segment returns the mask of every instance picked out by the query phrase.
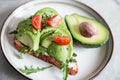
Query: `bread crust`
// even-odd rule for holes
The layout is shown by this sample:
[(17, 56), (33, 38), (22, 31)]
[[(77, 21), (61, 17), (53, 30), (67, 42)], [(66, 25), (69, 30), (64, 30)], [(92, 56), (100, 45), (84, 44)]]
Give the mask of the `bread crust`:
[[(31, 55), (42, 60), (46, 62), (54, 65), (59, 68), (61, 68), (61, 64), (62, 65), (60, 61), (59, 61), (53, 57), (52, 56), (42, 55), (43, 54), (36, 56), (33, 52)], [(69, 74), (72, 75), (76, 75), (78, 72), (78, 66), (77, 62), (75, 62), (74, 67), (75, 68), (71, 67), (69, 69)], [(15, 38), (17, 37), (14, 37), (14, 45), (17, 50), (19, 50), (25, 46), (23, 45), (22, 44), (22, 43)]]

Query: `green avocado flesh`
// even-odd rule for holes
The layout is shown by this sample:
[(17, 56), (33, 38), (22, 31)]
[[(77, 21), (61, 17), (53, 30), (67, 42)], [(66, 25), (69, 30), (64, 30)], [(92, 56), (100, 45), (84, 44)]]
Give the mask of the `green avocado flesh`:
[(47, 7), (43, 8), (39, 10), (34, 14), (37, 15), (42, 15), (42, 19), (45, 20), (49, 19), (51, 16), (58, 14), (57, 11), (51, 8)]
[(17, 28), (18, 34), (17, 32), (16, 37), (20, 42), (29, 47), (33, 50), (37, 50), (39, 47), (39, 41), (40, 35), (40, 31), (35, 30), (31, 25), (31, 19), (27, 19), (19, 23)]
[[(42, 9), (41, 9), (36, 12), (35, 15), (42, 15), (42, 19), (43, 23), (42, 24), (42, 29), (41, 31), (34, 29), (34, 27), (32, 25), (32, 19), (29, 18), (20, 22), (18, 25), (17, 29), (18, 33), (16, 35), (17, 40), (18, 40), (23, 44), (27, 46), (32, 50), (36, 51), (39, 50), (40, 45), (41, 46), (45, 48), (46, 50), (47, 48), (47, 54), (53, 57), (62, 62), (65, 62), (66, 60), (71, 58), (73, 54), (73, 42), (72, 37), (69, 31), (68, 30), (64, 20), (62, 19), (61, 23), (56, 27), (52, 27), (48, 25), (45, 25), (47, 24), (43, 22), (47, 22), (48, 19), (54, 15), (59, 15), (57, 11), (51, 8), (47, 7)], [(64, 45), (59, 45), (54, 42), (53, 39), (54, 36), (59, 36), (57, 35), (64, 36), (69, 36), (71, 40), (70, 44), (66, 45), (62, 46)]]
[[(71, 33), (66, 32), (69, 30), (65, 29), (67, 30), (60, 28), (55, 28), (57, 29), (53, 28), (48, 28), (50, 27), (43, 29), (41, 32), (40, 44), (44, 47), (48, 48), (48, 53), (49, 55), (54, 57), (60, 61), (65, 61), (66, 59), (70, 59), (72, 56), (73, 52), (71, 51), (73, 51), (73, 47), (72, 38), (70, 34)], [(68, 49), (63, 49), (64, 52), (67, 52), (65, 53), (63, 53), (62, 51), (56, 50), (60, 48), (58, 47), (61, 46), (61, 49), (63, 46), (63, 48), (66, 46), (57, 45), (53, 45), (55, 44), (53, 41), (53, 37), (57, 35), (64, 36), (70, 36), (71, 40), (71, 43), (65, 47), (68, 47), (66, 48)], [(66, 56), (67, 53), (67, 55), (67, 57), (62, 57), (65, 56)], [(54, 48), (51, 47), (54, 46)]]
[(47, 14), (45, 15), (50, 15), (50, 18), (53, 14), (54, 15), (59, 13), (55, 10), (49, 7), (44, 7), (46, 8), (43, 8), (39, 10), (34, 14), (37, 15), (42, 15)]
[[(97, 21), (83, 16), (81, 16), (77, 14), (73, 14), (71, 15), (67, 15), (65, 18), (66, 21), (69, 29), (72, 35), (75, 39), (79, 41), (83, 44), (87, 45), (89, 48), (89, 46), (92, 47), (96, 47), (100, 46), (104, 44), (108, 41), (109, 37), (109, 32), (107, 28), (103, 25)], [(79, 30), (80, 24), (83, 22), (88, 22), (94, 24), (98, 30), (98, 33), (94, 36), (89, 38), (84, 36), (80, 33), (80, 28)]]
[(67, 60), (69, 55), (67, 48), (68, 50), (68, 46), (62, 46), (57, 44), (53, 42), (52, 42), (48, 48), (48, 50), (47, 50), (49, 55), (54, 57), (58, 60), (63, 62)]
[[(53, 37), (57, 35), (62, 35), (64, 33), (59, 32), (58, 33), (56, 29), (55, 31), (50, 31), (41, 36), (40, 40), (41, 38), (41, 42), (40, 42), (42, 46), (46, 47), (47, 49), (48, 47), (52, 41)], [(46, 44), (47, 44), (47, 45), (46, 46)]]

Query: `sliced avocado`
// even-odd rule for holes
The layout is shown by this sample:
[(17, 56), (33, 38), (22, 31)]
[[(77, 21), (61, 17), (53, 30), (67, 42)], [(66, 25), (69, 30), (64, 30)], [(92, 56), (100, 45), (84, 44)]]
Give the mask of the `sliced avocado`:
[[(44, 7), (46, 8), (43, 8), (39, 10), (34, 14), (37, 15), (42, 15), (40, 14), (44, 15), (43, 14), (49, 15), (54, 14), (58, 14), (58, 12), (52, 8), (48, 7)], [(48, 13), (47, 14), (47, 12), (48, 12)]]
[(56, 30), (56, 28), (47, 27), (45, 28), (41, 31), (41, 35), (40, 40), (44, 39), (44, 37), (55, 32)]
[(67, 29), (67, 27), (64, 19), (62, 19), (61, 22), (58, 27), (59, 28)]
[[(64, 27), (59, 27), (59, 29), (63, 32), (61, 33), (67, 34), (64, 36), (69, 36), (71, 40), (71, 41), (68, 48), (69, 52), (70, 53), (69, 58), (71, 58), (73, 54), (73, 39), (71, 34), (68, 30), (66, 25), (62, 26)], [(67, 28), (62, 28), (65, 27)]]
[[(73, 14), (71, 15), (67, 15), (65, 18), (66, 22), (71, 33), (74, 38), (79, 41), (83, 44), (87, 45), (87, 47), (97, 47), (102, 45), (108, 41), (109, 37), (109, 32), (107, 28), (102, 24), (96, 20), (92, 19), (82, 16), (81, 16), (77, 14)], [(90, 37), (84, 36), (82, 32), (80, 31), (80, 27), (82, 23), (84, 23), (85, 22), (95, 25), (95, 26), (97, 30), (97, 32), (94, 36)], [(94, 32), (94, 28), (92, 29), (87, 29), (86, 27), (86, 30), (87, 30), (93, 35), (91, 32), (93, 32), (88, 30), (93, 30)], [(89, 32), (86, 31), (83, 29), (85, 33), (83, 33), (89, 35), (87, 33)], [(87, 24), (83, 25), (86, 26), (86, 25)]]
[(51, 8), (47, 7), (46, 7), (44, 8), (43, 8), (39, 10), (34, 14), (37, 15), (42, 15), (42, 19), (45, 20), (49, 19), (50, 17), (56, 14), (58, 14), (57, 11)]
[(17, 32), (16, 37), (20, 42), (29, 47), (33, 50), (37, 50), (39, 47), (40, 38), (39, 40), (40, 36), (40, 31), (35, 30), (32, 26), (31, 23), (31, 19), (27, 19), (19, 23), (17, 28), (18, 34)]
[(58, 12), (52, 8), (48, 7), (44, 7), (46, 8), (43, 8), (39, 10), (34, 14), (37, 15), (42, 15), (42, 28), (49, 26), (48, 25), (47, 20), (48, 22), (48, 18), (49, 20), (52, 16), (57, 15), (58, 15)]
[(40, 44), (41, 45), (44, 47), (48, 48), (49, 44), (50, 45), (52, 41), (52, 35), (56, 30), (56, 28), (47, 27), (45, 28), (41, 31)]
[[(47, 48), (53, 43), (53, 37), (56, 35), (70, 36), (71, 40), (71, 43), (69, 44), (67, 49), (69, 50), (67, 52), (70, 54), (68, 56), (70, 59), (73, 53), (72, 50), (73, 52), (73, 43), (72, 38), (68, 30), (64, 20), (62, 18), (62, 20), (58, 27), (54, 28), (51, 27), (47, 25), (46, 21), (52, 16), (57, 14), (58, 15), (59, 15), (57, 11), (51, 8), (47, 7), (46, 7), (42, 9), (40, 9), (37, 13), (36, 11), (35, 15), (42, 15), (43, 23), (44, 24), (42, 24), (44, 28), (42, 29), (40, 39), (40, 45), (41, 45)], [(54, 50), (53, 51), (54, 53)]]
[(57, 35), (61, 35), (59, 36), (65, 35), (63, 36), (67, 35), (66, 36), (68, 35), (63, 31), (58, 28), (57, 29), (53, 31), (53, 30), (50, 31), (44, 34), (40, 37), (40, 41), (42, 42), (40, 42), (42, 46), (46, 47), (47, 49), (48, 47), (53, 40), (53, 37)]
[[(41, 31), (40, 44), (45, 47), (48, 48), (50, 44), (51, 45), (53, 42), (53, 37), (57, 35), (64, 36), (70, 36), (71, 40), (71, 43), (69, 44), (67, 49), (69, 54), (68, 56), (69, 60), (72, 56), (73, 52), (73, 43), (72, 38), (69, 32), (66, 31), (68, 31), (67, 28), (63, 29), (64, 28), (56, 28), (56, 29), (48, 27), (49, 28), (46, 28)], [(54, 52), (54, 51), (53, 50), (53, 52)]]
[(52, 42), (48, 48), (48, 49), (47, 51), (49, 55), (54, 57), (58, 60), (62, 62), (64, 62), (68, 59), (69, 53), (67, 47), (68, 49), (68, 46), (64, 46), (56, 44), (57, 43)]

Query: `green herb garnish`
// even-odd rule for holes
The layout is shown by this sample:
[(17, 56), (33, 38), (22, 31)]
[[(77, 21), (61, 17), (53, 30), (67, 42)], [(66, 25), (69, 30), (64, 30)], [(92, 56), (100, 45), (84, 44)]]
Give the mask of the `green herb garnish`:
[(47, 49), (45, 47), (39, 46), (39, 49), (35, 51), (30, 51), (33, 53), (37, 56), (40, 56), (38, 55), (43, 54), (47, 53)]
[(74, 54), (72, 55), (73, 57), (68, 61), (71, 62), (77, 62), (76, 59), (73, 58), (77, 57), (77, 54), (76, 53), (72, 53)]
[(77, 62), (76, 59), (71, 58), (69, 61), (70, 62)]
[(63, 80), (67, 80), (68, 76), (68, 70), (69, 72), (68, 68), (69, 60), (66, 60), (66, 62), (62, 63), (62, 68), (63, 76)]
[(73, 53), (73, 57), (76, 57), (78, 55), (75, 53)]
[(25, 53), (26, 49), (27, 51), (27, 47), (24, 47), (19, 50), (20, 53), (19, 58), (22, 59), (23, 59), (23, 58), (22, 54)]
[(16, 30), (12, 31), (8, 34), (17, 34), (18, 31)]
[(47, 49), (45, 47), (39, 46), (39, 49), (34, 52), (39, 53), (46, 53), (47, 51)]
[(19, 58), (19, 59), (23, 59), (23, 55), (22, 54), (24, 53), (20, 53)]
[(40, 68), (40, 67), (35, 68), (37, 69), (33, 68), (33, 66), (29, 66), (31, 67), (29, 68), (26, 66), (24, 66), (24, 69), (20, 68), (19, 69), (19, 70), (27, 75), (41, 71), (43, 71), (47, 69), (52, 67), (52, 65), (49, 66)]

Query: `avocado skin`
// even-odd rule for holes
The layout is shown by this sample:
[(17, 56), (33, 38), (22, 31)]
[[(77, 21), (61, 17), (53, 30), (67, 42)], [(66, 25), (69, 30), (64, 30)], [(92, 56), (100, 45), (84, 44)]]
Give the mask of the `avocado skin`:
[[(65, 21), (68, 28), (68, 29), (72, 35), (75, 42), (76, 40), (77, 42), (82, 44), (84, 46), (82, 47), (91, 48), (95, 48), (99, 47), (103, 45), (109, 41), (109, 32), (107, 28), (102, 24), (96, 20), (88, 18), (88, 17), (83, 16), (76, 14), (72, 14), (70, 15), (66, 15), (65, 17)], [(81, 17), (87, 20), (90, 20), (94, 22), (99, 24), (99, 25), (103, 27), (103, 29), (105, 29), (107, 35), (106, 39), (102, 42), (94, 44), (85, 43), (80, 40), (74, 36), (73, 32), (71, 32), (70, 25), (70, 23), (69, 23), (67, 18), (70, 16), (75, 17), (77, 23), (79, 17)], [(79, 24), (80, 24), (80, 23), (79, 22)], [(77, 37), (78, 37), (78, 36), (77, 35)]]
[(54, 42), (52, 42), (48, 48), (47, 52), (48, 52), (49, 55), (54, 57), (58, 60), (62, 62), (63, 62), (67, 61), (65, 60), (69, 58), (68, 57), (69, 54), (67, 48), (67, 46), (65, 46), (59, 45)]
[(74, 37), (73, 40), (73, 41), (77, 43), (82, 45), (82, 47), (87, 48), (97, 48), (103, 45), (108, 42), (109, 42), (109, 40), (106, 42), (102, 44), (96, 44), (98, 45), (94, 44), (92, 45), (81, 43), (78, 39), (77, 41)]

